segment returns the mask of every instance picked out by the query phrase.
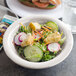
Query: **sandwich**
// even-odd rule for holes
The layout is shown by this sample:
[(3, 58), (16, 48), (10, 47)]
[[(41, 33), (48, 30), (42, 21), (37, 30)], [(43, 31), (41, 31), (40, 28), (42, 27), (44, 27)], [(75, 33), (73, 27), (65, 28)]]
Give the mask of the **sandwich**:
[(57, 6), (61, 4), (61, 1), (59, 0), (19, 0), (22, 4), (32, 7), (42, 8), (43, 9), (53, 9), (57, 7)]

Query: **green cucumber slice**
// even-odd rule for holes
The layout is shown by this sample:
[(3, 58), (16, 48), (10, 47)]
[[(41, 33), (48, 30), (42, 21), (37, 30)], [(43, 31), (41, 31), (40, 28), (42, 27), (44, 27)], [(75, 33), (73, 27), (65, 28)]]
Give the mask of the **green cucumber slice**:
[(53, 29), (51, 29), (54, 33), (54, 31), (58, 31), (58, 27), (56, 23), (51, 21), (50, 21), (45, 24)]
[(25, 57), (28, 61), (37, 62), (41, 60), (43, 55), (43, 51), (39, 48), (37, 46), (33, 45), (34, 46), (28, 46), (24, 49), (24, 53)]

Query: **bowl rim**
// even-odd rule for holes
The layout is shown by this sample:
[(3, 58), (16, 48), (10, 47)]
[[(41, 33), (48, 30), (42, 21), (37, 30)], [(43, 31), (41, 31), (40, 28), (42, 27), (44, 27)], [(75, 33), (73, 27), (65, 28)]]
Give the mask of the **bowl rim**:
[[(14, 62), (19, 65), (27, 68), (36, 69), (41, 69), (51, 67), (56, 65), (63, 61), (70, 53), (72, 49), (73, 45), (73, 37), (71, 32), (66, 25), (66, 24), (59, 20), (55, 18), (47, 16), (41, 15), (34, 15), (36, 16), (25, 17), (20, 19), (16, 21), (9, 27), (8, 28), (5, 33), (3, 39), (3, 44), (4, 50), (7, 56)], [(24, 20), (25, 19), (29, 19), (30, 18), (34, 18), (32, 19), (37, 18), (49, 18), (50, 20), (54, 20), (54, 21), (59, 23), (60, 25), (61, 23), (60, 27), (62, 24), (63, 29), (64, 28), (67, 35), (67, 38), (66, 47), (63, 49), (64, 51), (59, 54), (58, 56), (51, 60), (44, 62), (39, 62), (41, 63), (36, 62), (38, 63), (34, 62), (30, 62), (26, 60), (23, 59), (14, 53), (10, 47), (8, 46), (11, 46), (7, 43), (9, 43), (8, 39), (9, 41), (8, 36), (9, 35), (11, 30), (14, 28), (15, 28), (15, 24), (20, 22)], [(65, 52), (65, 50), (67, 50), (69, 51), (67, 51)], [(67, 40), (70, 39), (70, 41)], [(11, 49), (11, 54), (10, 52)]]

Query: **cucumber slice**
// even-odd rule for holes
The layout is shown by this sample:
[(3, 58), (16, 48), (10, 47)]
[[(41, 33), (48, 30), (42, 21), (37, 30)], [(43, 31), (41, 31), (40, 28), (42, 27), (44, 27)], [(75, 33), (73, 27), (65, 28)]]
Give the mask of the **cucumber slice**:
[(54, 31), (58, 31), (58, 27), (56, 23), (51, 21), (50, 21), (45, 24), (53, 29), (51, 29), (54, 33)]
[(41, 60), (43, 55), (43, 53), (41, 49), (34, 45), (32, 46), (27, 46), (24, 50), (24, 54), (27, 60), (34, 62), (37, 62)]

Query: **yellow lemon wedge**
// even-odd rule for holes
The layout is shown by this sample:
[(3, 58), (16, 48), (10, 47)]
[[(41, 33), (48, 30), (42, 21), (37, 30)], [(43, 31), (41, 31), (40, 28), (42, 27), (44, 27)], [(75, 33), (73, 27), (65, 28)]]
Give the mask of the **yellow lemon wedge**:
[(36, 30), (37, 30), (41, 29), (41, 25), (40, 24), (35, 22), (32, 22), (28, 25), (32, 28), (31, 29), (35, 31)]

